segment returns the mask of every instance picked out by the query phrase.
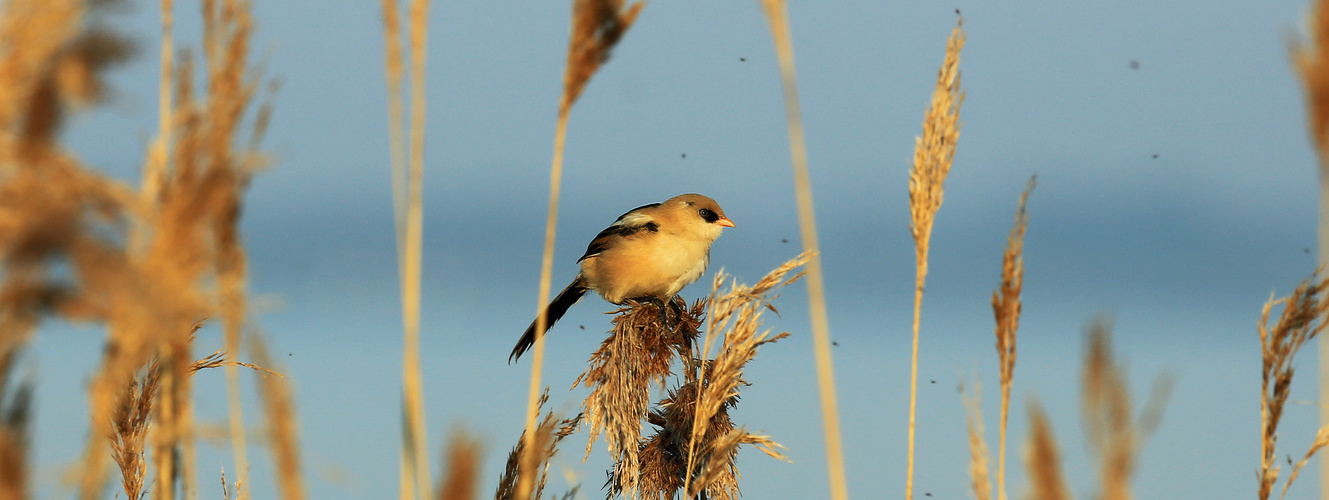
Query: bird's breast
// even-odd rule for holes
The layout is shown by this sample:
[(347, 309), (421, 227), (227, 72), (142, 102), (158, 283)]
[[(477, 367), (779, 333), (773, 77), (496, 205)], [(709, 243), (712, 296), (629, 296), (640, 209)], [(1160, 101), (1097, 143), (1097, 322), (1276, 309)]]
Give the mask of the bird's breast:
[(708, 243), (681, 238), (657, 237), (653, 238), (626, 238), (613, 247), (592, 258), (581, 261), (582, 273), (589, 286), (610, 302), (619, 303), (631, 298), (656, 297), (665, 300), (677, 294), (685, 286), (699, 279), (704, 273), (708, 264)]

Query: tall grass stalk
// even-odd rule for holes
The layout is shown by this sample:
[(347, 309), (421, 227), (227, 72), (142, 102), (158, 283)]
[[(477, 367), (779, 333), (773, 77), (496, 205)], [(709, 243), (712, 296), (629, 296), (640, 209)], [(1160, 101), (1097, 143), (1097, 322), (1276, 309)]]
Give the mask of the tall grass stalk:
[(761, 4), (772, 34), (775, 51), (779, 62), (785, 106), (801, 238), (804, 252), (812, 256), (806, 267), (810, 316), (821, 406), (831, 498), (835, 500), (848, 499), (844, 464), (829, 327), (826, 310), (823, 278), (804, 135), (798, 96), (794, 56), (786, 2), (782, 0), (762, 0)]
[[(1261, 455), (1258, 496), (1262, 500), (1268, 499), (1280, 474), (1280, 468), (1276, 462), (1276, 449), (1279, 425), (1288, 399), (1295, 371), (1292, 361), (1297, 352), (1321, 333), (1329, 324), (1326, 320), (1329, 309), (1329, 279), (1320, 278), (1318, 272), (1299, 285), (1289, 296), (1277, 299), (1271, 298), (1264, 306), (1257, 326), (1262, 350), (1261, 425)], [(1295, 480), (1300, 469), (1315, 452), (1324, 446), (1321, 440), (1329, 426), (1324, 426), (1302, 461), (1296, 465), (1283, 488), (1283, 496)], [(1270, 323), (1271, 309), (1281, 305), (1282, 310), (1276, 322)]]
[[(1309, 24), (1311, 39), (1293, 46), (1291, 52), (1292, 65), (1302, 81), (1306, 95), (1307, 123), (1311, 138), (1319, 159), (1318, 177), (1320, 182), (1318, 238), (1318, 259), (1320, 268), (1329, 267), (1329, 0), (1314, 0)], [(1320, 426), (1329, 426), (1329, 339), (1322, 339), (1319, 343), (1319, 378)], [(1320, 461), (1320, 497), (1329, 500), (1329, 457), (1322, 457)]]
[(400, 17), (395, 0), (382, 0), (385, 38), (385, 76), (388, 88), (390, 152), (392, 167), (403, 322), (403, 402), (404, 422), (399, 493), (403, 500), (432, 498), (423, 392), (419, 356), (420, 299), (423, 217), (422, 188), (426, 102), (425, 84), (427, 47), (428, 0), (413, 0), (408, 7), (411, 72), (410, 146), (409, 159), (404, 149), (402, 78), (403, 70)]
[(993, 292), (992, 303), (996, 325), (995, 334), (1000, 370), (1001, 399), (997, 483), (998, 500), (1006, 500), (1005, 467), (1008, 422), (1010, 399), (1016, 357), (1016, 343), (1020, 316), (1022, 311), (1021, 294), (1024, 274), (1023, 241), (1028, 224), (1027, 201), (1036, 184), (1036, 175), (1029, 182), (1018, 200), (1014, 221), (1003, 256), (1002, 282), (998, 290)]
[(528, 498), (532, 489), (535, 465), (537, 461), (536, 422), (538, 411), (544, 348), (544, 334), (547, 327), (546, 305), (549, 300), (557, 219), (567, 124), (572, 106), (594, 74), (608, 58), (613, 47), (632, 25), (645, 3), (637, 2), (625, 7), (623, 0), (573, 0), (571, 33), (559, 107), (550, 173), (550, 193), (537, 303), (536, 338), (534, 343), (525, 430), (525, 451), (516, 491), (518, 499)]
[(909, 182), (909, 193), (911, 217), (910, 226), (916, 249), (916, 276), (911, 363), (910, 403), (908, 431), (908, 454), (905, 499), (912, 500), (915, 445), (919, 335), (921, 306), (928, 267), (928, 249), (935, 215), (942, 203), (944, 182), (951, 168), (960, 127), (959, 112), (965, 95), (960, 89), (959, 56), (965, 40), (961, 17), (948, 39), (944, 61), (941, 67), (930, 105), (925, 115), (922, 134), (917, 140)]

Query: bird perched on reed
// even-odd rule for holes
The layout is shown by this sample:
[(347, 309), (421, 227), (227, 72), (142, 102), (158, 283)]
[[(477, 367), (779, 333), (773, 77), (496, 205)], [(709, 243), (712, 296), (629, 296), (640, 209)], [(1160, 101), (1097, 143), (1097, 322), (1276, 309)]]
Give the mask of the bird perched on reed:
[[(664, 201), (639, 207), (624, 214), (591, 241), (586, 252), (578, 261), (581, 270), (576, 277), (546, 308), (547, 330), (556, 322), (590, 289), (609, 302), (619, 304), (632, 300), (657, 303), (663, 309), (683, 287), (699, 279), (708, 267), (710, 246), (721, 234), (723, 227), (735, 227), (733, 223), (713, 199), (699, 194), (683, 194)], [(520, 357), (535, 342), (537, 324), (533, 321), (511, 352), (510, 362)]]

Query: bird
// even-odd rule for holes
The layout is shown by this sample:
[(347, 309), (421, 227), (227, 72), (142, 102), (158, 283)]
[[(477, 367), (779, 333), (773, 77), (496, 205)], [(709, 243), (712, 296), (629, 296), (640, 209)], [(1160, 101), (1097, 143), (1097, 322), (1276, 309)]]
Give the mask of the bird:
[[(704, 274), (709, 262), (709, 249), (724, 227), (736, 227), (715, 201), (707, 196), (689, 193), (673, 197), (663, 202), (644, 205), (624, 213), (590, 242), (584, 255), (577, 260), (581, 270), (570, 284), (559, 293), (546, 308), (547, 332), (587, 291), (594, 291), (608, 302), (621, 305), (630, 300), (653, 302), (664, 306), (687, 285), (696, 281)], [(510, 354), (509, 363), (517, 359), (532, 346), (536, 338), (538, 317), (526, 330)]]

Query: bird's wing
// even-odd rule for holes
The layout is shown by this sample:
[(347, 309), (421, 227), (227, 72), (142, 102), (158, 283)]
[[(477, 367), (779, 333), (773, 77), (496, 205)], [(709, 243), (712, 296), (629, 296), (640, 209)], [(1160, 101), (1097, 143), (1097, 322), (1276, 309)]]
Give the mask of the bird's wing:
[(658, 207), (661, 203), (653, 203), (636, 208), (622, 215), (612, 224), (597, 235), (588, 246), (586, 253), (578, 259), (579, 263), (584, 260), (598, 255), (613, 245), (616, 240), (643, 231), (657, 232), (659, 228), (658, 224), (649, 213), (651, 209)]

